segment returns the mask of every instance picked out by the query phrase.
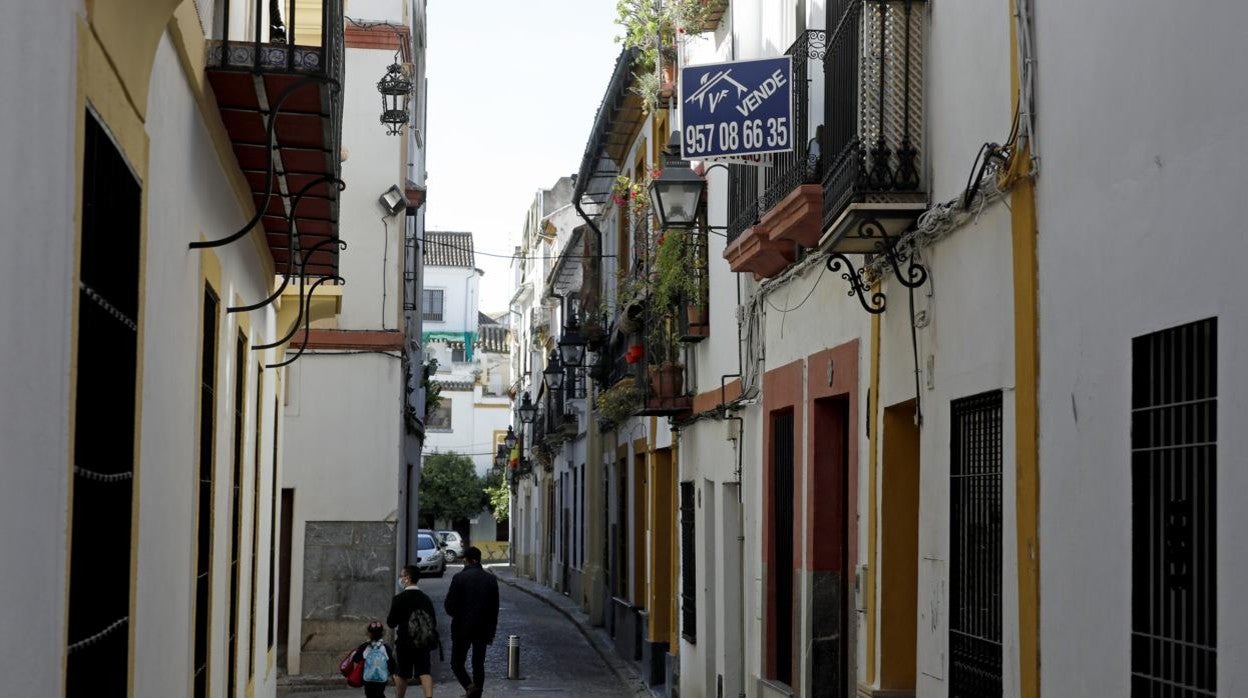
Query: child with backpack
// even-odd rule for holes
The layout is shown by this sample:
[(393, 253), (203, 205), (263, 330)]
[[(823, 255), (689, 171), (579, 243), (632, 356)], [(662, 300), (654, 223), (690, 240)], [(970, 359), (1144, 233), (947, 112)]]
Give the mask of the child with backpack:
[(386, 687), (396, 669), (396, 660), (393, 648), (383, 641), (384, 627), (380, 621), (374, 620), (367, 625), (367, 633), (369, 640), (358, 647), (352, 660), (363, 663), (363, 680), (364, 694), (366, 698), (384, 698)]
[(430, 658), (431, 651), (436, 648), (441, 649), (437, 625), (437, 617), (430, 599), (416, 586), (420, 570), (412, 564), (402, 568), (398, 581), (400, 592), (393, 598), (387, 618), (386, 624), (395, 630), (395, 644), (397, 663), (395, 678), (397, 698), (404, 698), (410, 681), (417, 678), (427, 698), (432, 698), (433, 692)]

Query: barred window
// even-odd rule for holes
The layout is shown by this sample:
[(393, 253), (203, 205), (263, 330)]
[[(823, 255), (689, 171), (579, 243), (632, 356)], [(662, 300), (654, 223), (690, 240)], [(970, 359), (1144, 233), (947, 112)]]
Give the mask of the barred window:
[(1138, 337), (1133, 340), (1131, 427), (1132, 555), (1131, 696), (1216, 696), (1217, 630), (1216, 567), (1217, 322), (1214, 318)]
[(423, 320), (440, 322), (444, 320), (444, 289), (424, 289), (422, 292), (422, 314)]

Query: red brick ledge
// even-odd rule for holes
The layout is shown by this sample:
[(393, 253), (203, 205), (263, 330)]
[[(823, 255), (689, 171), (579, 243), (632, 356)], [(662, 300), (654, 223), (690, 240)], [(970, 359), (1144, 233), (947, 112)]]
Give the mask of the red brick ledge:
[[(307, 349), (365, 350), (388, 351), (397, 351), (403, 349), (403, 332), (396, 330), (351, 330), (313, 329), (308, 332)], [(290, 346), (297, 347), (303, 343), (305, 333), (300, 331), (291, 339)]]
[(344, 40), (346, 48), (381, 49), (392, 51), (400, 51), (406, 59), (407, 50), (410, 45), (410, 31), (407, 27), (395, 25), (385, 25), (357, 26), (348, 22), (345, 27)]

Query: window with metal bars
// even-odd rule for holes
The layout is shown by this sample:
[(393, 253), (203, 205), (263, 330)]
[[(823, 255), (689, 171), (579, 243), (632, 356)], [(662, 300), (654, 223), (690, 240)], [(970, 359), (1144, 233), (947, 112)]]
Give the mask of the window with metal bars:
[(208, 697), (209, 629), (210, 594), (212, 561), (212, 517), (214, 444), (216, 399), (215, 394), (217, 327), (219, 311), (219, 298), (211, 287), (205, 287), (202, 307), (199, 460), (197, 474), (195, 597), (193, 641), (193, 698), (204, 698)]
[(1132, 350), (1132, 590), (1131, 691), (1132, 697), (1165, 695), (1184, 698), (1216, 695), (1217, 626), (1216, 580), (1217, 319), (1210, 319), (1134, 338)]
[(951, 406), (951, 530), (950, 593), (950, 694), (967, 698), (1001, 697), (1002, 685), (1002, 392), (994, 391), (954, 401)]
[(240, 331), (236, 338), (234, 362), (233, 441), (232, 473), (230, 486), (231, 530), (229, 561), (229, 587), (226, 694), (230, 698), (237, 695), (236, 685), (239, 620), (238, 616), (241, 579), (240, 552), (242, 537), (242, 489), (245, 413), (245, 381), (247, 337)]
[(267, 649), (272, 650), (275, 644), (276, 601), (276, 564), (278, 556), (277, 548), (278, 502), (278, 423), (281, 405), (279, 396), (274, 395), (273, 420), (270, 507), (271, 511), (268, 582), (267, 631)]
[(681, 565), (681, 600), (682, 622), (681, 627), (682, 637), (691, 643), (696, 643), (696, 624), (697, 614), (696, 603), (697, 581), (695, 547), (695, 490), (693, 482), (680, 482)]
[(422, 320), (440, 322), (444, 319), (444, 289), (431, 289), (427, 288), (422, 290)]
[(128, 684), (132, 538), (139, 295), (141, 189), (121, 154), (92, 113), (85, 116), (75, 384), (74, 397), (73, 469), (67, 627), (66, 696), (124, 695)]
[(794, 482), (794, 413), (790, 411), (772, 415), (772, 466), (773, 489), (772, 514), (772, 544), (773, 556), (770, 572), (774, 580), (775, 616), (771, 641), (774, 648), (775, 663), (772, 677), (787, 684), (792, 684), (793, 636), (794, 529), (793, 512)]
[(256, 615), (258, 590), (260, 582), (258, 562), (258, 553), (260, 538), (261, 449), (263, 393), (262, 386), (262, 367), (257, 365), (255, 375), (254, 429), (252, 487), (252, 529), (250, 559), (251, 581), (248, 610), (249, 621), (248, 626), (249, 638), (247, 646), (248, 655), (247, 670), (248, 681), (255, 677), (256, 637), (258, 622)]

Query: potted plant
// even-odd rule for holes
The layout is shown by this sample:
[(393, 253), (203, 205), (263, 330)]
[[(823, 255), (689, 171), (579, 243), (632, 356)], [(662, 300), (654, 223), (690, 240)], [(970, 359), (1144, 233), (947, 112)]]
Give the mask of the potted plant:
[(648, 112), (657, 106), (661, 93), (672, 88), (675, 82), (675, 69), (677, 58), (676, 42), (682, 34), (701, 32), (718, 7), (718, 0), (617, 0), (617, 23), (623, 27), (624, 35), (615, 38), (627, 48), (639, 48), (640, 54), (634, 65), (638, 83), (633, 90), (643, 98), (643, 106)]
[(625, 378), (610, 388), (599, 393), (595, 401), (595, 407), (600, 424), (604, 422), (613, 425), (618, 425), (626, 420), (640, 408), (642, 396), (640, 391), (632, 378)]
[(621, 331), (628, 335), (639, 331), (641, 318), (644, 310), (642, 303), (648, 291), (646, 283), (641, 279), (625, 270), (621, 270), (617, 276), (616, 295), (616, 301), (618, 314), (617, 325)]
[(679, 336), (676, 332), (674, 310), (671, 306), (661, 307), (656, 305), (651, 308), (655, 315), (651, 319), (647, 334), (647, 356), (649, 363), (650, 397), (662, 399), (679, 396), (683, 390), (683, 376), (684, 366), (680, 359), (680, 345)]
[(697, 233), (679, 229), (673, 229), (666, 232), (662, 238), (655, 255), (655, 280), (653, 292), (653, 302), (660, 308), (678, 308), (677, 313), (684, 313), (683, 336), (700, 338), (705, 335), (707, 325), (706, 312), (708, 291), (705, 270), (706, 263), (701, 254)]

